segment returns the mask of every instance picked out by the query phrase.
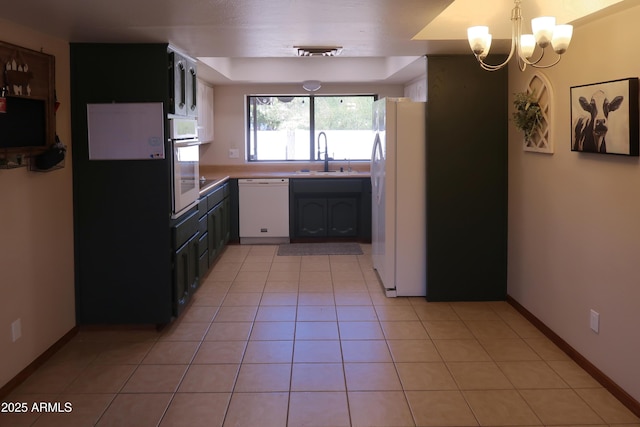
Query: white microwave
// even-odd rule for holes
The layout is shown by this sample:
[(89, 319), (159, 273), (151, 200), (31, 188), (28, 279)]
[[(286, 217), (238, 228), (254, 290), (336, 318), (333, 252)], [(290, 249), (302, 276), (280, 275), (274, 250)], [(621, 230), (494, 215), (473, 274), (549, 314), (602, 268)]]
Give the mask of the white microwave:
[(189, 118), (169, 118), (169, 126), (170, 138), (175, 141), (184, 140), (198, 140), (198, 126), (197, 119)]

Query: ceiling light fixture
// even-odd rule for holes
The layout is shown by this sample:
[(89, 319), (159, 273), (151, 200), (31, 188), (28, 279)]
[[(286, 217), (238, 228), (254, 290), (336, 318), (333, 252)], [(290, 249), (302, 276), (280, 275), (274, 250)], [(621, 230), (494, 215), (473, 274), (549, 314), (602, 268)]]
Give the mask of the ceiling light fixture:
[(339, 55), (342, 51), (342, 46), (294, 46), (294, 49), (297, 49), (297, 56), (335, 56)]
[[(538, 68), (548, 68), (557, 64), (560, 60), (562, 54), (566, 52), (571, 40), (573, 29), (572, 25), (556, 25), (555, 17), (540, 17), (532, 19), (531, 23), (533, 34), (522, 34), (522, 15), (520, 7), (521, 0), (514, 0), (515, 6), (512, 11), (511, 19), (512, 23), (512, 36), (511, 49), (508, 57), (502, 64), (496, 65), (487, 64), (483, 61), (487, 57), (491, 45), (492, 37), (487, 26), (475, 26), (467, 29), (468, 39), (471, 49), (479, 62), (482, 68), (488, 71), (495, 71), (504, 67), (516, 53), (519, 68), (523, 72), (527, 65)], [(538, 65), (544, 56), (545, 49), (550, 43), (558, 58), (552, 64)], [(535, 60), (531, 59), (537, 44), (542, 50), (540, 56)]]
[(321, 82), (317, 80), (308, 80), (303, 82), (302, 86), (305, 90), (310, 92), (314, 92), (320, 89), (321, 87)]

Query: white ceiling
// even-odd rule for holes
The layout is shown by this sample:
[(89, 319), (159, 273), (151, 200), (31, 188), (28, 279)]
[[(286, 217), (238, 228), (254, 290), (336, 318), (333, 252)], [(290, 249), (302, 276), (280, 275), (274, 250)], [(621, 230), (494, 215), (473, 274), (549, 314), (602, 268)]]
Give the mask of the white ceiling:
[[(426, 54), (467, 53), (466, 26), (482, 24), (490, 25), (495, 39), (509, 39), (512, 0), (114, 0), (107, 1), (76, 0), (18, 0), (4, 3), (2, 10), (3, 18), (73, 42), (168, 42), (184, 52), (200, 60), (199, 75), (214, 84), (295, 82), (312, 79), (328, 82), (375, 82), (404, 83), (424, 73), (424, 63), (419, 59)], [(559, 22), (576, 22), (608, 7), (640, 4), (639, 0), (522, 0), (524, 20), (544, 14), (557, 16)], [(337, 57), (296, 57), (294, 46), (343, 46), (343, 53)], [(493, 44), (498, 50), (509, 44), (497, 42)]]

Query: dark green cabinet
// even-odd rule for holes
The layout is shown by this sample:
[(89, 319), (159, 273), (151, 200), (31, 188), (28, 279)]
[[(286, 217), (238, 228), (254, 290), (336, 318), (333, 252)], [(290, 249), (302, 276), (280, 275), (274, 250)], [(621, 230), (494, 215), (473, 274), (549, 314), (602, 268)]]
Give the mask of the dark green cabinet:
[(358, 235), (358, 225), (359, 221), (358, 208), (358, 197), (345, 197), (343, 198), (329, 198), (327, 201), (327, 214), (328, 236), (335, 236), (354, 237)]
[(296, 237), (327, 237), (327, 199), (310, 197), (299, 196), (295, 198), (295, 211), (294, 220), (296, 233), (295, 234)]
[(198, 208), (200, 216), (200, 247), (199, 270), (201, 277), (205, 275), (226, 246), (230, 239), (231, 229), (230, 221), (231, 217), (230, 210), (229, 183), (225, 183), (214, 188), (200, 198)]
[(208, 245), (208, 232), (203, 235), (199, 235), (198, 246), (198, 270), (200, 277), (208, 271), (209, 264)]
[(222, 250), (224, 245), (223, 241), (223, 203), (221, 202), (208, 212), (207, 217), (208, 224), (209, 258), (209, 264), (212, 264)]
[(199, 285), (200, 232), (199, 227), (199, 214), (198, 210), (194, 209), (181, 216), (171, 228), (172, 232), (173, 248), (174, 252), (173, 257), (173, 312), (176, 317), (182, 312), (191, 297)]
[(171, 88), (169, 107), (169, 112), (173, 114), (180, 115), (197, 116), (197, 66), (196, 61), (182, 54), (172, 50), (169, 53), (169, 77)]
[(198, 283), (198, 235), (194, 235), (181, 247), (174, 253), (174, 305), (173, 309), (176, 316), (182, 312), (193, 293), (197, 289)]
[(198, 271), (200, 276), (207, 272), (209, 264), (208, 253), (208, 221), (206, 205), (206, 199), (203, 204), (199, 203), (198, 212), (199, 216), (198, 227), (199, 234), (198, 241)]
[(371, 237), (370, 224), (371, 211), (370, 186), (370, 180), (361, 178), (306, 178), (304, 179), (291, 179), (290, 184), (290, 231), (292, 239), (312, 239), (316, 238), (329, 239), (335, 238), (352, 240), (369, 241)]
[(222, 242), (221, 240), (223, 246), (229, 243), (231, 239), (231, 198), (226, 195), (222, 203)]

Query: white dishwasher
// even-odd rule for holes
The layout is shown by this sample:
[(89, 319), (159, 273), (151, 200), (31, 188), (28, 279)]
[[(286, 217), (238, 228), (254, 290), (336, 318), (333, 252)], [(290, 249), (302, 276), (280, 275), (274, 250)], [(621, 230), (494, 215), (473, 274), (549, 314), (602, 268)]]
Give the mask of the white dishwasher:
[(289, 178), (271, 178), (267, 179), (238, 179), (239, 195), (239, 235), (241, 244), (272, 244), (289, 243)]

